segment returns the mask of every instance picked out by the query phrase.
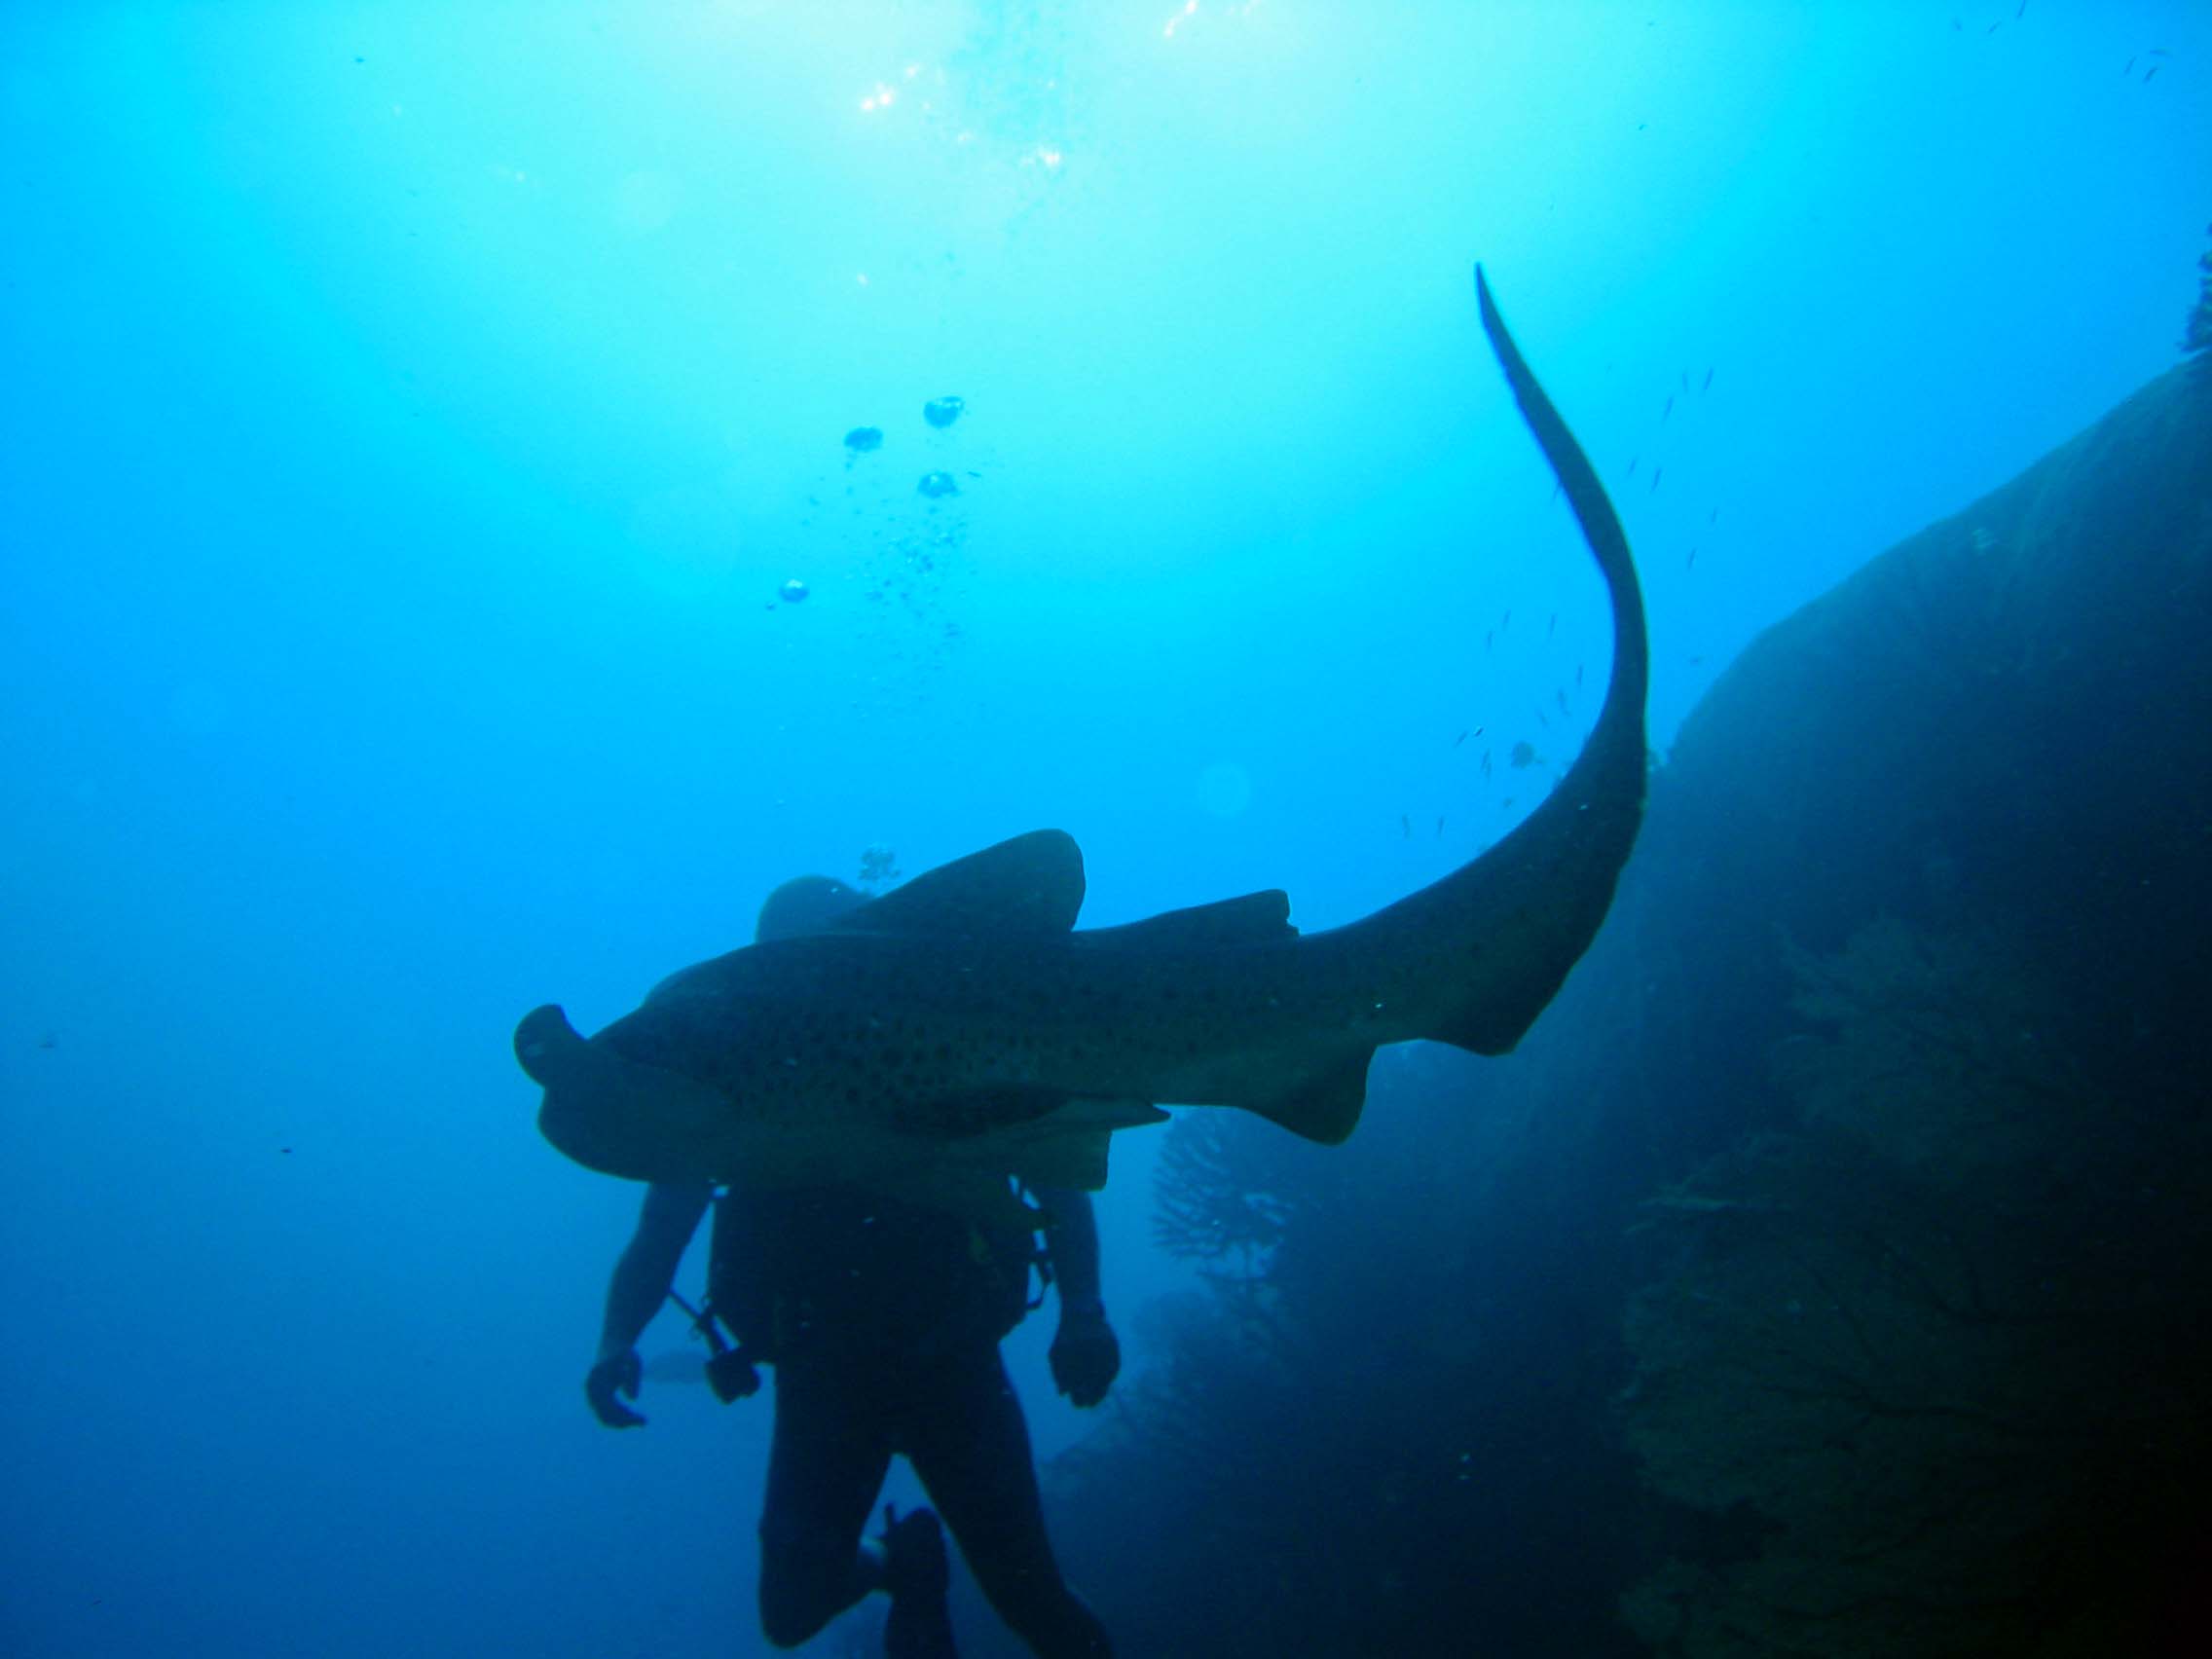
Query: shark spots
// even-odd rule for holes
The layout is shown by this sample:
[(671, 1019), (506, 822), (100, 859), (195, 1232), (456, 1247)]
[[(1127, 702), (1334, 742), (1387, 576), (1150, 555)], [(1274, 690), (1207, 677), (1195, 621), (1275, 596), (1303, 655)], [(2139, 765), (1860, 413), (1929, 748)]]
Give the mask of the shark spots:
[[(833, 1183), (896, 1195), (974, 1219), (1030, 1220), (1008, 1185), (1101, 1187), (1111, 1133), (1165, 1121), (1158, 1102), (1247, 1110), (1309, 1141), (1335, 1145), (1351, 1133), (1364, 1107), (1368, 1066), (1378, 1046), (1425, 1039), (1486, 1055), (1509, 1052), (1551, 1001), (1602, 924), (1641, 822), (1645, 788), (1648, 648), (1641, 592), (1625, 535), (1588, 459), (1520, 354), (1477, 271), (1480, 317), (1524, 420), (1567, 498), (1611, 602), (1613, 663), (1604, 708), (1560, 786), (1500, 845), (1368, 916), (1307, 936), (1291, 925), (1288, 895), (1272, 887), (1105, 928), (1077, 928), (1088, 888), (1080, 848), (1065, 831), (1040, 829), (940, 866), (809, 931), (743, 946), (666, 977), (639, 1007), (587, 1040), (553, 1003), (528, 1013), (515, 1031), (516, 1059), (543, 1091), (538, 1123), (548, 1141), (583, 1166), (630, 1179), (735, 1182), (758, 1188)], [(1246, 809), (1251, 777), (1226, 759), (1200, 773), (1199, 805), (1223, 817)], [(1546, 764), (1530, 745), (1515, 765)]]

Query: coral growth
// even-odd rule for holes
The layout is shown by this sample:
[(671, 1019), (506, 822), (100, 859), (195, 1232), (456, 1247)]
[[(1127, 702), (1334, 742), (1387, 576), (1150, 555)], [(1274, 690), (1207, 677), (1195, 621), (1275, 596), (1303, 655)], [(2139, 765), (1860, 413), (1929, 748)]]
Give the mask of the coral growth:
[(1660, 1493), (1741, 1524), (1736, 1550), (1673, 1561), (1627, 1599), (1630, 1622), (1661, 1650), (1703, 1659), (1763, 1654), (2117, 1652), (2115, 1620), (2141, 1609), (2206, 1471), (2212, 1193), (2202, 1112), (2104, 1089), (2050, 1042), (2062, 994), (2017, 946), (1990, 936), (1932, 935), (1890, 920), (1863, 929), (1832, 959), (1793, 958), (1806, 1032), (1784, 1045), (1779, 1067), (1797, 1108), (1793, 1128), (1752, 1136), (1645, 1206), (1640, 1230), (1658, 1271), (1626, 1314), (1636, 1374), (1624, 1403), (1626, 1433)]

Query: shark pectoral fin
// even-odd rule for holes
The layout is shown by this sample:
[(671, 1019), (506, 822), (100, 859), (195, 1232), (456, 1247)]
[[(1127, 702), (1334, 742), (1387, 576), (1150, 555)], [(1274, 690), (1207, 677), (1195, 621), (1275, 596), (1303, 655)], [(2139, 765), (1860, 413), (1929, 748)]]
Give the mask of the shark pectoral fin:
[(1134, 923), (1088, 931), (1078, 937), (1085, 941), (1194, 946), (1202, 945), (1233, 945), (1272, 942), (1297, 938), (1297, 930), (1289, 924), (1289, 898), (1283, 890), (1266, 890), (1220, 902), (1169, 911)]
[(1039, 830), (1013, 838), (930, 870), (894, 891), (843, 914), (831, 931), (908, 935), (1064, 934), (1073, 929), (1086, 894), (1086, 880), (1081, 851), (1074, 839), (1061, 830)]
[(1356, 1126), (1364, 1107), (1368, 1068), (1374, 1052), (1370, 1048), (1338, 1066), (1307, 1077), (1291, 1091), (1270, 1099), (1235, 1102), (1308, 1140), (1331, 1146), (1345, 1141)]

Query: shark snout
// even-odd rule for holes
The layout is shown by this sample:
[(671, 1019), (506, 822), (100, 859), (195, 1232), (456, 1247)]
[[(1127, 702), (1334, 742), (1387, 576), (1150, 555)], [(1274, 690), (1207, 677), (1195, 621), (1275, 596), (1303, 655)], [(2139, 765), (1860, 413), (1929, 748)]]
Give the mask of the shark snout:
[(559, 1005), (547, 1004), (532, 1011), (517, 1025), (513, 1039), (514, 1051), (523, 1071), (541, 1087), (551, 1088), (561, 1068), (560, 1055), (583, 1049), (584, 1041), (574, 1029)]

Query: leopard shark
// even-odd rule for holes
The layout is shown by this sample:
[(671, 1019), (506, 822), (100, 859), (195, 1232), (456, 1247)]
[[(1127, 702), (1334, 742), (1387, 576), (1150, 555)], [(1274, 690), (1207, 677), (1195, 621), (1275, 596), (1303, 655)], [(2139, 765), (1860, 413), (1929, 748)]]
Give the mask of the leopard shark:
[(1553, 998), (1601, 927), (1640, 827), (1645, 795), (1647, 637), (1637, 572), (1622, 526), (1588, 459), (1521, 355), (1478, 265), (1474, 277), (1482, 325), (1527, 425), (1555, 475), (1606, 588), (1613, 628), (1607, 694), (1581, 752), (1548, 796), (1500, 841), (1432, 884), (1346, 926), (1301, 933), (1283, 890), (1257, 892), (1117, 926), (1078, 929), (1087, 881), (1078, 844), (1057, 829), (1020, 835), (933, 869), (802, 936), (752, 943), (670, 976), (634, 1010), (586, 1039), (556, 1004), (527, 1014), (514, 1034), (516, 1057), (543, 1094), (537, 1122), (547, 1141), (581, 1165), (623, 1178), (761, 1188), (841, 1184), (1001, 1220), (1016, 1180), (1031, 1189), (1103, 1187), (1113, 1132), (1163, 1120), (1162, 1105), (1240, 1107), (1313, 1142), (1342, 1143), (1362, 1116), (1369, 1064), (1379, 1046), (1426, 1039), (1491, 1056), (1510, 1051)]

